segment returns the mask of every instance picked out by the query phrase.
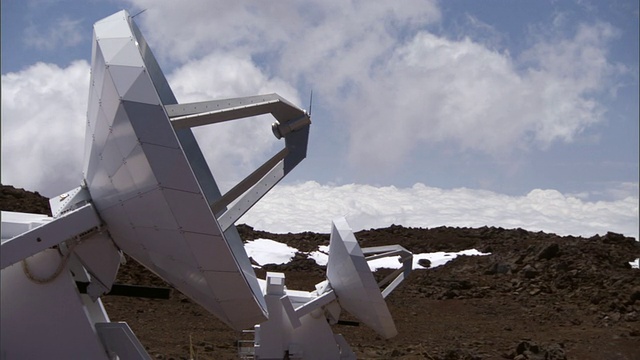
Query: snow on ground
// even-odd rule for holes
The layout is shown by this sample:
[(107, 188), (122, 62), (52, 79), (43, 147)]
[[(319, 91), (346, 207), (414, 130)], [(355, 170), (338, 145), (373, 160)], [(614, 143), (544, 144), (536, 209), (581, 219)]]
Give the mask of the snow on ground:
[(248, 241), (245, 245), (245, 249), (249, 257), (253, 258), (259, 265), (270, 264), (284, 264), (290, 262), (298, 250), (282, 243), (267, 239), (257, 239), (252, 241)]
[[(249, 256), (261, 265), (270, 263), (283, 264), (290, 261), (298, 250), (281, 243), (272, 240), (264, 239), (258, 239), (246, 243), (245, 248)], [(412, 268), (415, 269), (422, 269), (426, 268), (418, 264), (419, 260), (424, 259), (428, 259), (431, 263), (430, 268), (434, 268), (443, 265), (461, 255), (474, 256), (478, 256), (489, 255), (489, 253), (483, 253), (475, 249), (471, 249), (458, 252), (441, 252), (414, 254)], [(367, 262), (372, 272), (380, 268), (385, 268), (396, 269), (401, 267), (400, 256), (396, 256), (385, 258), (377, 259)], [(319, 246), (318, 250), (308, 253), (307, 256), (316, 261), (317, 265), (325, 266), (328, 261), (329, 245)]]
[(635, 268), (640, 269), (640, 258), (639, 258), (634, 261), (630, 262), (630, 266), (631, 264), (632, 268)]
[(318, 265), (325, 266), (328, 262), (329, 245), (323, 245), (319, 246), (318, 250), (308, 253), (307, 256), (312, 259), (315, 260)]
[[(424, 259), (428, 259), (431, 263), (430, 268), (434, 268), (443, 265), (461, 255), (474, 256), (479, 256), (490, 255), (490, 253), (483, 253), (475, 249), (471, 249), (458, 252), (439, 252), (415, 254), (413, 256), (413, 262), (412, 269), (424, 269), (426, 268), (418, 264), (419, 260)], [(372, 271), (374, 271), (380, 268), (390, 268), (395, 269), (399, 268), (401, 264), (398, 257), (388, 257), (390, 258), (385, 258), (369, 261), (369, 266)]]

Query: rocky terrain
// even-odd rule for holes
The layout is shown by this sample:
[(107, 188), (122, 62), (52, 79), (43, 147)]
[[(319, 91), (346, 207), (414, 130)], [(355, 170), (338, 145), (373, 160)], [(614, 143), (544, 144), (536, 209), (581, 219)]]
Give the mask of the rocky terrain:
[[(520, 229), (443, 227), (427, 229), (393, 226), (386, 228), (361, 231), (355, 234), (362, 247), (399, 244), (413, 252), (458, 251), (473, 248), (492, 254), (487, 256), (461, 256), (440, 267), (415, 271), (387, 300), (399, 332), (398, 336), (390, 340), (383, 340), (365, 326), (336, 325), (333, 331), (343, 334), (360, 359), (430, 359), (449, 360), (502, 359), (541, 359), (549, 360), (572, 359), (640, 359), (640, 270), (632, 268), (628, 263), (640, 257), (640, 243), (621, 234), (609, 233), (587, 238), (557, 235)], [(230, 329), (177, 291), (173, 291), (170, 299), (164, 300), (106, 296), (102, 298), (112, 321), (127, 321), (154, 359), (237, 359), (236, 341), (243, 335)], [(285, 243), (300, 250), (292, 262), (284, 265), (266, 265), (256, 273), (263, 278), (265, 271), (284, 271), (288, 288), (311, 291), (314, 284), (323, 280), (325, 269), (303, 254), (329, 242), (329, 234), (302, 233), (298, 234), (269, 234), (241, 224), (238, 229), (244, 241), (265, 238)], [(35, 194), (2, 185), (0, 204), (2, 210), (44, 213), (48, 211), (47, 200)], [(130, 259), (119, 271), (118, 283), (165, 286), (164, 282)], [(388, 270), (376, 271), (376, 276), (383, 276)], [(346, 313), (345, 320), (356, 321)]]

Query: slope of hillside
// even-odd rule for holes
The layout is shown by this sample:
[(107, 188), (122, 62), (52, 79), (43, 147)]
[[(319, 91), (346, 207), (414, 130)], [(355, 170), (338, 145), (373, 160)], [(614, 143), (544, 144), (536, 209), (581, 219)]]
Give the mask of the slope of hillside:
[[(416, 270), (387, 300), (400, 334), (391, 340), (382, 340), (366, 326), (335, 326), (333, 331), (342, 333), (361, 359), (575, 359), (640, 359), (640, 271), (628, 264), (640, 256), (640, 243), (634, 239), (611, 233), (585, 238), (491, 227), (473, 229), (444, 227), (429, 229), (394, 227), (361, 231), (355, 234), (363, 247), (398, 243), (413, 252), (458, 251), (473, 248), (492, 254), (487, 256), (461, 256), (435, 269)], [(188, 359), (192, 352), (197, 359), (237, 359), (235, 341), (242, 335), (230, 329), (177, 291), (173, 291), (170, 300), (159, 300), (106, 296), (102, 298), (112, 321), (127, 321), (154, 359)], [(262, 277), (267, 270), (285, 272), (288, 288), (311, 290), (314, 284), (324, 279), (324, 268), (303, 254), (328, 244), (329, 234), (304, 233), (296, 234), (270, 234), (241, 224), (240, 233), (244, 241), (264, 238), (278, 241), (300, 250), (292, 261), (283, 265), (265, 265), (256, 272)], [(0, 210), (46, 212), (46, 200), (34, 194), (3, 185), (0, 200)], [(131, 259), (121, 269), (117, 277), (119, 283), (166, 286), (163, 282)], [(376, 271), (376, 276), (383, 276), (388, 270)]]

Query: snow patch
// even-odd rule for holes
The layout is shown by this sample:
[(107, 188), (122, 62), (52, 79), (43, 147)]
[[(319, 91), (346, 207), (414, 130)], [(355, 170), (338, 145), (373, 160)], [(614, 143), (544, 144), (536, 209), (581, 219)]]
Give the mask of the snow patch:
[(321, 245), (323, 246), (319, 246), (318, 250), (316, 251), (311, 252), (307, 254), (308, 258), (315, 260), (318, 265), (325, 266), (327, 265), (328, 261), (329, 246), (327, 245)]
[[(285, 264), (291, 261), (295, 254), (298, 250), (285, 244), (273, 240), (265, 239), (256, 239), (258, 240), (248, 241), (245, 246), (248, 256), (252, 257), (259, 265), (270, 264)], [(441, 266), (461, 255), (472, 256), (483, 256), (490, 255), (490, 253), (483, 253), (475, 249), (470, 249), (457, 252), (440, 252), (413, 254), (412, 269), (426, 269), (418, 263), (422, 259), (428, 259), (431, 263), (430, 268)], [(368, 261), (369, 268), (373, 271), (382, 268), (396, 269), (400, 268), (402, 264), (399, 256), (396, 256)], [(313, 259), (319, 265), (326, 266), (328, 262), (329, 246), (327, 245), (318, 246), (318, 250), (307, 253), (308, 258)]]
[[(461, 255), (474, 256), (483, 256), (490, 255), (490, 253), (483, 253), (475, 249), (470, 249), (457, 252), (442, 252), (426, 253), (414, 254), (412, 268), (415, 269), (424, 269), (426, 268), (418, 264), (419, 260), (423, 259), (427, 259), (431, 262), (431, 266), (428, 268), (434, 268), (443, 265)], [(368, 262), (371, 270), (374, 271), (380, 268), (388, 268), (395, 269), (400, 268), (401, 264), (398, 257), (392, 257), (373, 260)]]
[(255, 240), (246, 242), (245, 247), (248, 256), (254, 259), (259, 265), (270, 264), (285, 264), (291, 261), (295, 254), (298, 250), (276, 241), (267, 239), (257, 239)]

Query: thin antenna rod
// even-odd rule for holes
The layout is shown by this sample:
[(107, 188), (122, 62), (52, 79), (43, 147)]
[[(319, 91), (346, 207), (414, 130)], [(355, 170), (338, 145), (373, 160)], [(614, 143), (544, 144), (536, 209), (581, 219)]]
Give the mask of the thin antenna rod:
[(137, 13), (130, 18), (134, 18), (139, 15), (146, 11), (148, 9), (143, 9), (143, 10)]
[(311, 90), (310, 95), (309, 112), (309, 116), (311, 116), (312, 107), (313, 95), (313, 90)]

